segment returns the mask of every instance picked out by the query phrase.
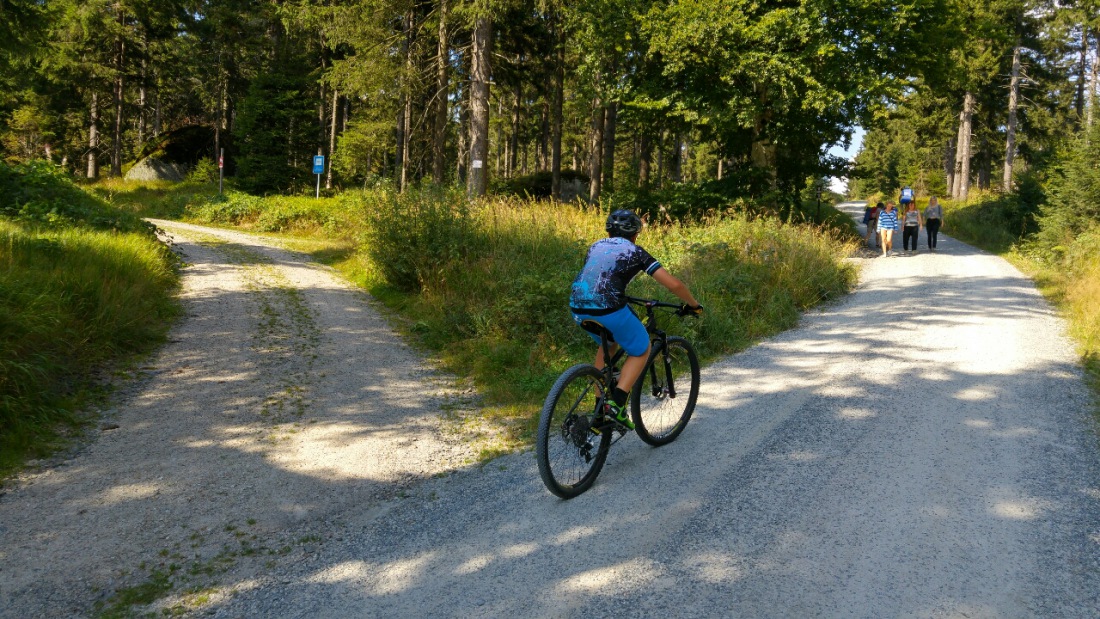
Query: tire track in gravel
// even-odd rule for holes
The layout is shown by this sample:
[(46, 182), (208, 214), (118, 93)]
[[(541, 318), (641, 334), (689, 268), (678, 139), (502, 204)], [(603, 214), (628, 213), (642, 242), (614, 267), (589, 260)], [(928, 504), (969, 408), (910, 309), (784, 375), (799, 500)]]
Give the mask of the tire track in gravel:
[(456, 398), (454, 381), (430, 369), (421, 356), (405, 346), (372, 307), (369, 297), (306, 258), (245, 234), (157, 220), (184, 256), (182, 300), (187, 317), (171, 331), (171, 340), (114, 399), (106, 430), (76, 451), (18, 476), (0, 498), (0, 618), (86, 616), (167, 595), (177, 610), (220, 598), (219, 582), (245, 583), (277, 566), (304, 560), (335, 532), (329, 523), (347, 509), (368, 509), (418, 481), (465, 465), (473, 456), (453, 425), (441, 419), (439, 406)]
[(200, 611), (216, 617), (758, 617), (1096, 617), (1100, 602), (1100, 459), (1092, 401), (1062, 321), (1023, 275), (1001, 259), (944, 237), (940, 253), (864, 259), (861, 287), (846, 299), (805, 316), (800, 326), (704, 369), (697, 413), (676, 443), (654, 450), (632, 439), (617, 444), (593, 490), (571, 501), (559, 501), (543, 488), (530, 452), (501, 458), (488, 466), (428, 481), (371, 511), (344, 513), (340, 541), (325, 544), (304, 561), (273, 570)]

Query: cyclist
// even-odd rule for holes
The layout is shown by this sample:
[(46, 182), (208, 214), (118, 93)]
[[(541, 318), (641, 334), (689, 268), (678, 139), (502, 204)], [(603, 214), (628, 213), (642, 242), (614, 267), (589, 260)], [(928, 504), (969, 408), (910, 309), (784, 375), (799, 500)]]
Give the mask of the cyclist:
[[(616, 210), (609, 215), (605, 227), (609, 237), (597, 241), (588, 248), (584, 266), (572, 284), (570, 306), (575, 322), (583, 328), (583, 321), (594, 321), (608, 330), (615, 345), (610, 351), (613, 355), (619, 345), (625, 350), (627, 357), (608, 405), (615, 420), (630, 429), (635, 429), (626, 412), (626, 403), (630, 390), (642, 371), (648, 358), (650, 342), (649, 335), (642, 323), (627, 304), (625, 290), (630, 281), (643, 270), (684, 302), (681, 312), (702, 315), (703, 308), (692, 295), (687, 286), (661, 266), (648, 252), (634, 243), (643, 225), (641, 219), (631, 210)], [(605, 363), (602, 348), (597, 348), (595, 366), (602, 370)], [(590, 332), (593, 338), (599, 343), (599, 336)]]

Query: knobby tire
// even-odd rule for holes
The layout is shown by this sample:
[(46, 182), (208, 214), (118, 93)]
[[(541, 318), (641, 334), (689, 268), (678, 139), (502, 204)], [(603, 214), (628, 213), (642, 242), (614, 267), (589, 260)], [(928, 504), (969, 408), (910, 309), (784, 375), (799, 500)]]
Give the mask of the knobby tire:
[(541, 478), (550, 492), (566, 500), (581, 494), (591, 487), (605, 462), (611, 442), (612, 429), (592, 425), (593, 420), (603, 418), (599, 414), (604, 377), (602, 373), (590, 364), (578, 364), (565, 371), (550, 390), (540, 414), (536, 447), (536, 457)]
[[(683, 337), (670, 336), (663, 345), (654, 346), (645, 369), (635, 385), (631, 395), (631, 412), (638, 436), (645, 442), (654, 446), (666, 445), (676, 439), (685, 428), (694, 410), (698, 395), (700, 380), (699, 362), (693, 346)], [(670, 390), (670, 382), (675, 391), (674, 398)], [(666, 365), (666, 348), (668, 352), (668, 364)]]

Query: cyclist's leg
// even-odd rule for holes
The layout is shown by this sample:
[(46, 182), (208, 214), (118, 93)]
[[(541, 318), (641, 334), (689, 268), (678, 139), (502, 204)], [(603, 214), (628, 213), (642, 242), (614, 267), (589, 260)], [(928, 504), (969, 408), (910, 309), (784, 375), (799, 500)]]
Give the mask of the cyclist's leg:
[(620, 374), (617, 387), (628, 394), (644, 369), (649, 356), (649, 347), (647, 342), (646, 348), (642, 354), (637, 356), (632, 355), (628, 355)]
[(640, 320), (629, 307), (625, 307), (602, 318), (602, 323), (612, 334), (615, 340), (625, 352), (627, 357), (621, 369), (617, 384), (611, 395), (615, 408), (616, 419), (628, 427), (634, 426), (627, 418), (626, 407), (629, 392), (644, 369), (648, 358), (650, 341), (649, 334)]
[[(603, 346), (598, 346), (594, 363), (596, 369), (603, 370), (607, 361), (604, 358)], [(613, 357), (619, 348), (617, 343), (611, 341), (609, 348), (609, 352)]]

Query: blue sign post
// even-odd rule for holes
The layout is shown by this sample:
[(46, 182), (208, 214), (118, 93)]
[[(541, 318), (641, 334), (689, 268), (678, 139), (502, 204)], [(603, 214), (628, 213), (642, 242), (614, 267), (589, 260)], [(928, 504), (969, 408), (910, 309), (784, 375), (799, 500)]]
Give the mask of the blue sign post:
[(319, 192), (321, 175), (324, 173), (325, 167), (325, 157), (322, 155), (313, 156), (313, 173), (317, 175), (317, 182), (316, 197), (319, 198)]

